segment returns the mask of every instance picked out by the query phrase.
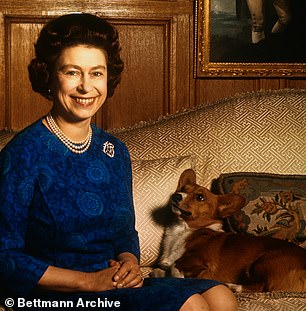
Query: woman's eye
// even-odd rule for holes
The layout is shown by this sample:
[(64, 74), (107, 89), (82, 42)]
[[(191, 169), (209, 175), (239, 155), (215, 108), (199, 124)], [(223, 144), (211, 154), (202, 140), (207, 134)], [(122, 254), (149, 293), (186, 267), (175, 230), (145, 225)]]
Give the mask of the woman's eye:
[(77, 71), (68, 71), (64, 74), (69, 76), (76, 77), (80, 75), (81, 74)]
[(103, 73), (99, 71), (95, 71), (97, 72), (93, 72), (92, 75), (94, 77), (99, 77), (103, 76)]

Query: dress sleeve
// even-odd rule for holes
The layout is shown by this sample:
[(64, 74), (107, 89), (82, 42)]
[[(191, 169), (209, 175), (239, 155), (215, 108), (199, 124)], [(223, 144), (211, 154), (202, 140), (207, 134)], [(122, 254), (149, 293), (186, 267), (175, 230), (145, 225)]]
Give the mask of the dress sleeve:
[(19, 151), (15, 148), (5, 148), (0, 153), (0, 284), (1, 290), (12, 295), (21, 296), (26, 296), (35, 286), (49, 265), (42, 261), (25, 253), (25, 243), (27, 224), (28, 209), (32, 199), (35, 186), (35, 170), (31, 164), (33, 159), (28, 154), (26, 148)]
[(124, 252), (129, 252), (133, 254), (140, 260), (140, 253), (139, 240), (138, 233), (135, 228), (135, 214), (133, 201), (132, 188), (132, 176), (131, 163), (129, 153), (126, 147), (124, 145), (123, 151), (124, 171), (123, 186), (126, 190), (126, 197), (124, 201), (126, 205), (125, 208), (128, 208), (130, 217), (129, 215), (128, 221), (126, 221), (124, 226), (121, 226), (120, 232), (117, 232), (120, 234), (120, 238), (115, 239), (115, 250), (117, 255)]

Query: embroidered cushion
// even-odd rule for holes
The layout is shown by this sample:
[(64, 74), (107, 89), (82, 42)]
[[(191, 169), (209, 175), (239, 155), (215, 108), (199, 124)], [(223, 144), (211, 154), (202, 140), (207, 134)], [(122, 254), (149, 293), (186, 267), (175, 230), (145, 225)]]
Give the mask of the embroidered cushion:
[(225, 193), (238, 193), (245, 197), (247, 201), (246, 205), (238, 212), (228, 218), (229, 229), (235, 232), (249, 233), (255, 235), (266, 235), (295, 242), (301, 244), (306, 240), (306, 175), (284, 175), (257, 173), (231, 173), (227, 174), (221, 174), (219, 178), (214, 181), (212, 187), (214, 192)]

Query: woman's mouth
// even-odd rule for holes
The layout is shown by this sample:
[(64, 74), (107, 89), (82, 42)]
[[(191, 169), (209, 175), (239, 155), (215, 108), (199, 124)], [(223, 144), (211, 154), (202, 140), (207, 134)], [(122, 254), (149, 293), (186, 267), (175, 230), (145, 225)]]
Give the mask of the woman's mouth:
[(74, 98), (74, 99), (78, 104), (85, 105), (89, 105), (93, 103), (95, 99), (96, 98)]

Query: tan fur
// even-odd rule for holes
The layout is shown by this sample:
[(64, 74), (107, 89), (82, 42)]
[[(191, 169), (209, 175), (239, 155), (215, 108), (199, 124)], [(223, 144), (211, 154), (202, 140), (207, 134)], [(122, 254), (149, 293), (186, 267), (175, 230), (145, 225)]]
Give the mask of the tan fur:
[[(177, 205), (172, 208), (174, 213), (178, 215), (180, 222), (187, 224), (189, 232), (185, 237), (185, 242), (181, 251), (183, 255), (174, 262), (175, 269), (186, 277), (209, 278), (228, 283), (232, 283), (230, 287), (245, 291), (272, 291), (276, 290), (291, 291), (306, 291), (306, 250), (290, 242), (272, 238), (221, 232), (212, 230), (215, 225), (219, 229), (223, 218), (227, 217), (244, 206), (245, 202), (241, 196), (235, 194), (227, 195), (215, 195), (207, 189), (196, 184), (195, 173), (191, 170), (187, 170), (181, 175), (177, 191), (185, 193), (184, 197)], [(234, 284), (242, 284), (241, 288)]]

